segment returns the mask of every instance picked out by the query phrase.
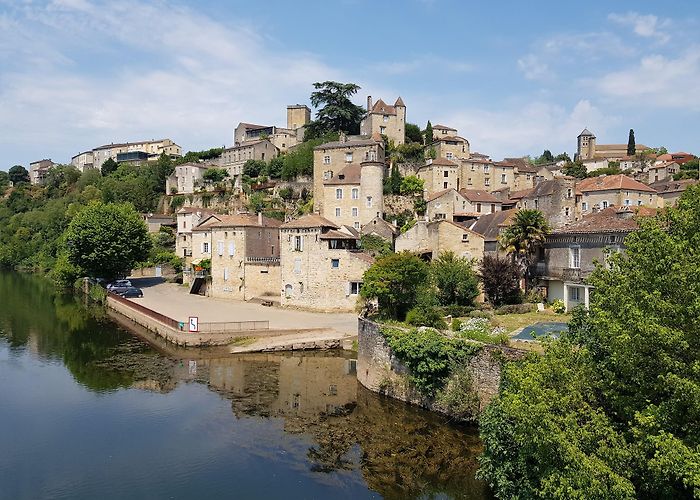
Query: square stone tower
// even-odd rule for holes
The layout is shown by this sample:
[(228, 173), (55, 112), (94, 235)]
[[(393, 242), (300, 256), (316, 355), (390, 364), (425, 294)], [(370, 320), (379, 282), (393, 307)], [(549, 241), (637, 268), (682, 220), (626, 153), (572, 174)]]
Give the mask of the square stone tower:
[(296, 104), (287, 106), (287, 129), (295, 130), (306, 126), (311, 120), (311, 111), (308, 106)]

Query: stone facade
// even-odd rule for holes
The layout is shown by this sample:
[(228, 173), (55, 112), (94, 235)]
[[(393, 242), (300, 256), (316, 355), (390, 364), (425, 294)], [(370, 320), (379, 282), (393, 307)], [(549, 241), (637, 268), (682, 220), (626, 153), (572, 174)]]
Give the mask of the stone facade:
[(581, 180), (577, 185), (577, 194), (580, 204), (579, 209), (582, 216), (612, 206), (621, 207), (628, 206), (638, 206), (657, 207), (657, 195), (654, 189), (622, 174), (607, 176), (602, 176)]
[(469, 159), (470, 155), (470, 143), (465, 139), (458, 136), (438, 136), (431, 146), (435, 149), (437, 156), (450, 160), (461, 159)]
[(44, 159), (30, 163), (29, 173), (30, 183), (33, 185), (43, 185), (47, 176), (49, 171), (55, 164), (52, 160), (48, 159)]
[(643, 181), (649, 184), (670, 180), (672, 180), (674, 174), (680, 173), (680, 166), (675, 162), (663, 162), (665, 163), (655, 164), (648, 167), (647, 175)]
[(212, 166), (211, 164), (189, 163), (185, 163), (175, 167), (173, 174), (166, 179), (166, 194), (189, 194), (194, 193), (196, 189), (204, 184), (203, 175), (206, 170)]
[(81, 172), (83, 172), (94, 167), (94, 157), (92, 151), (87, 151), (78, 154), (72, 157), (71, 161), (71, 165), (78, 169)]
[(516, 208), (531, 209), (536, 209), (542, 211), (545, 217), (549, 222), (552, 227), (560, 227), (571, 223), (579, 218), (579, 214), (577, 210), (576, 193), (576, 178), (561, 177), (553, 180), (539, 182), (534, 188), (530, 190), (519, 199), (516, 204)]
[(429, 222), (423, 220), (416, 223), (412, 228), (398, 236), (395, 242), (396, 252), (409, 251), (432, 259), (436, 258), (445, 251), (452, 251), (458, 256), (473, 259), (480, 260), (484, 253), (484, 237), (464, 226), (448, 220), (441, 220)]
[(376, 103), (372, 104), (372, 99), (370, 95), (367, 98), (367, 114), (361, 122), (360, 129), (361, 136), (370, 137), (375, 137), (377, 134), (386, 136), (391, 141), (397, 145), (405, 143), (406, 107), (400, 97), (398, 98), (393, 106), (387, 105), (383, 100), (379, 99)]
[(657, 191), (657, 206), (660, 208), (675, 206), (679, 199), (687, 188), (698, 183), (698, 181), (693, 179), (686, 179), (678, 181), (668, 180), (652, 184), (649, 186)]
[[(418, 393), (411, 385), (408, 378), (410, 371), (395, 355), (387, 343), (380, 330), (380, 325), (365, 318), (358, 318), (358, 344), (357, 379), (362, 385), (370, 390), (441, 413), (449, 414), (449, 410), (437, 402)], [(472, 389), (478, 400), (478, 411), (482, 412), (499, 391), (503, 363), (522, 359), (527, 354), (523, 351), (494, 345), (485, 345), (468, 361), (467, 370), (472, 380)], [(471, 420), (475, 420), (479, 415), (471, 415)]]
[[(574, 159), (583, 160), (601, 159), (610, 160), (618, 160), (627, 157), (627, 144), (597, 144), (596, 136), (588, 130), (584, 129), (577, 138), (577, 153)], [(642, 144), (635, 144), (635, 154), (640, 154), (649, 148)]]
[(172, 158), (176, 158), (182, 155), (181, 147), (175, 143), (170, 139), (163, 139), (161, 140), (145, 141), (110, 144), (98, 147), (92, 150), (93, 156), (93, 167), (99, 169), (106, 160), (111, 158), (116, 161), (118, 155), (123, 155), (129, 153), (144, 153), (148, 159), (157, 159), (162, 153)]
[(229, 175), (232, 179), (238, 176), (242, 175), (245, 162), (249, 160), (256, 160), (269, 161), (279, 155), (279, 149), (268, 139), (260, 139), (243, 142), (233, 147), (224, 150), (220, 159), (220, 166), (228, 171)]
[(370, 256), (359, 250), (359, 234), (354, 234), (346, 228), (340, 228), (333, 223), (317, 215), (309, 215), (282, 225), (280, 231), (281, 246), (280, 255), (281, 279), (281, 305), (319, 311), (351, 311), (355, 308), (364, 273), (374, 261)]

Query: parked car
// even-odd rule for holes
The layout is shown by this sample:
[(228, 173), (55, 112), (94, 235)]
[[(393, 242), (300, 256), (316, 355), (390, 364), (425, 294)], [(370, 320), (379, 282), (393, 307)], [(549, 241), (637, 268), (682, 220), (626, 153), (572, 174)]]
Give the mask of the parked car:
[(119, 295), (125, 298), (139, 298), (143, 297), (143, 293), (141, 289), (136, 287), (130, 286), (132, 287), (127, 287), (124, 291), (120, 292), (117, 292)]
[(116, 280), (110, 283), (106, 286), (107, 290), (112, 291), (118, 293), (116, 289), (120, 289), (130, 287), (132, 287), (132, 284), (130, 280), (126, 279), (122, 279), (120, 280)]

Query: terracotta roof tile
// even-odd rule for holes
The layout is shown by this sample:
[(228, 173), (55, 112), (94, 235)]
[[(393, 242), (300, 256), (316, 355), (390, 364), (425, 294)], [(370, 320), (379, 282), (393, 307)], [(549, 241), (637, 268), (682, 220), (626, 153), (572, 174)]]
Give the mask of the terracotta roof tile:
[(309, 214), (301, 217), (301, 218), (289, 221), (281, 225), (281, 229), (310, 228), (316, 228), (318, 227), (323, 228), (340, 229), (339, 226), (318, 214)]
[(636, 230), (638, 226), (635, 219), (636, 216), (652, 216), (656, 213), (656, 209), (652, 209), (645, 207), (635, 207), (635, 210), (625, 207), (609, 207), (600, 211), (585, 216), (580, 220), (570, 225), (554, 231), (552, 234), (563, 234), (598, 233), (621, 232), (626, 233)]
[(482, 190), (466, 189), (462, 189), (458, 192), (468, 200), (472, 202), (497, 203), (502, 203), (499, 199), (489, 192)]
[(613, 190), (630, 190), (646, 192), (655, 192), (654, 189), (623, 174), (617, 174), (615, 175), (600, 176), (581, 180), (577, 186), (577, 190), (583, 193), (590, 192)]
[(361, 172), (361, 165), (355, 164), (350, 164), (344, 168), (330, 179), (324, 182), (325, 185), (333, 185), (360, 184)]
[(446, 158), (440, 157), (437, 158), (432, 160), (432, 162), (426, 165), (432, 165), (447, 166), (456, 167), (457, 165), (458, 164)]
[(511, 210), (499, 211), (489, 214), (483, 215), (471, 226), (471, 230), (474, 232), (482, 235), (486, 241), (494, 241), (498, 239), (500, 228), (509, 224), (512, 218), (518, 210), (516, 209), (509, 209)]

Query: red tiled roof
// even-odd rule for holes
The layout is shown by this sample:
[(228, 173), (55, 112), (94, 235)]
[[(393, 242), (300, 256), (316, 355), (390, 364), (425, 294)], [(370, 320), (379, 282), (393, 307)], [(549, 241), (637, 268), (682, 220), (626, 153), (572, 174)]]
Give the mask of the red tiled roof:
[(578, 184), (576, 189), (582, 193), (589, 192), (615, 190), (629, 190), (647, 192), (655, 192), (654, 189), (623, 174), (616, 174), (583, 179)]
[(437, 158), (432, 160), (432, 162), (426, 165), (430, 165), (449, 166), (454, 167), (458, 164), (446, 158), (440, 157)]
[(585, 216), (580, 220), (570, 225), (557, 230), (553, 234), (603, 233), (616, 232), (630, 232), (636, 230), (638, 227), (635, 217), (641, 217), (652, 216), (656, 214), (656, 209), (645, 207), (636, 207), (633, 209), (626, 207), (615, 207), (613, 206)]
[(289, 221), (281, 225), (281, 229), (308, 228), (315, 228), (319, 227), (321, 228), (325, 227), (333, 229), (339, 229), (339, 226), (328, 220), (318, 214), (309, 214), (301, 217), (301, 218)]
[(229, 215), (215, 216), (220, 220), (211, 220), (199, 225), (193, 230), (204, 230), (212, 228), (246, 227), (257, 227), (276, 228), (282, 226), (282, 221), (264, 216), (262, 216), (262, 224), (260, 224), (259, 216), (255, 214), (237, 214), (235, 215)]
[(492, 194), (486, 191), (482, 190), (465, 189), (461, 189), (459, 193), (472, 202), (497, 203), (501, 203), (501, 201)]
[(390, 115), (396, 115), (396, 110), (394, 106), (387, 105), (382, 99), (378, 99), (372, 107), (371, 113), (383, 114)]
[(361, 172), (361, 165), (355, 164), (350, 164), (341, 170), (338, 174), (334, 176), (330, 179), (324, 182), (325, 185), (337, 185), (356, 184), (360, 184)]

